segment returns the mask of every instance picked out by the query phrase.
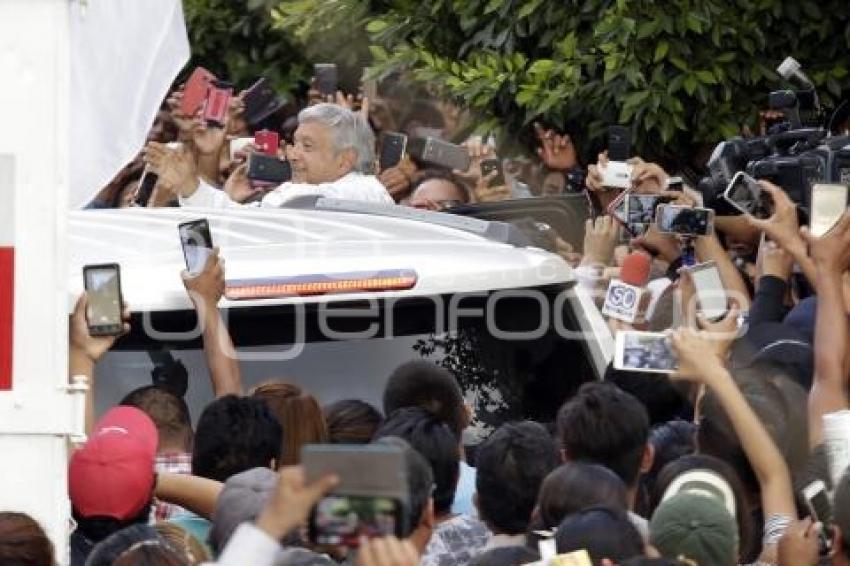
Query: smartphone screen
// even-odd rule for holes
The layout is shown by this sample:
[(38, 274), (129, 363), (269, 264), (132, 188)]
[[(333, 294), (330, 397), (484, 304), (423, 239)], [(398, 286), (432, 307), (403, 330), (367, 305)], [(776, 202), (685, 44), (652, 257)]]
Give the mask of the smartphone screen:
[(616, 341), (614, 365), (616, 369), (628, 371), (652, 372), (659, 373), (673, 373), (677, 368), (677, 363), (672, 348), (669, 337), (663, 333), (631, 331), (621, 331), (616, 333)]
[(848, 194), (848, 187), (840, 184), (814, 184), (812, 188), (810, 223), (810, 231), (815, 237), (820, 237), (827, 233), (839, 220), (847, 208)]
[(211, 254), (213, 249), (213, 244), (207, 219), (200, 219), (183, 223), (178, 226), (181, 244), (187, 269), (190, 274), (196, 275), (202, 271), (207, 260)]
[(726, 315), (728, 302), (726, 293), (718, 270), (714, 262), (708, 262), (688, 268), (695, 287), (700, 310), (709, 320), (717, 320)]
[(481, 162), (481, 169), (482, 177), (486, 177), (492, 173), (497, 172), (496, 177), (489, 182), (487, 186), (494, 187), (505, 185), (505, 180), (502, 167), (501, 160), (497, 159), (488, 159)]
[(657, 208), (656, 223), (660, 232), (696, 236), (702, 236), (709, 235), (712, 231), (713, 211), (710, 209), (694, 208), (672, 205), (662, 205)]
[(85, 266), (83, 271), (85, 289), (87, 293), (87, 318), (90, 335), (117, 335), (123, 332), (122, 312), (123, 308), (121, 296), (120, 271), (118, 264), (105, 264), (103, 265), (91, 265)]
[(732, 179), (723, 194), (723, 198), (732, 205), (743, 213), (750, 214), (759, 218), (766, 218), (770, 215), (769, 198), (762, 191), (758, 183), (755, 179), (743, 172), (738, 172)]
[(654, 222), (656, 206), (660, 203), (660, 197), (653, 195), (629, 194), (627, 199), (626, 210), (627, 223), (630, 225), (637, 224), (648, 226)]
[(321, 545), (341, 545), (349, 547), (357, 547), (361, 537), (373, 538), (391, 535), (398, 537), (403, 537), (403, 508), (400, 501), (392, 498), (343, 495), (331, 495), (320, 500), (312, 511), (309, 524), (310, 540)]
[(381, 135), (381, 151), (379, 161), (381, 171), (397, 166), (402, 159), (406, 150), (407, 138), (406, 134), (395, 132), (386, 132)]

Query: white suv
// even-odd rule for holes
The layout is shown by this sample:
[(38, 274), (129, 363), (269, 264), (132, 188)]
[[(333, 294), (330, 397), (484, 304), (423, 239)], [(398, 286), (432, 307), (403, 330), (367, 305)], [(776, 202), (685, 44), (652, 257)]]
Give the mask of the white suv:
[(563, 399), (585, 381), (600, 378), (613, 353), (610, 333), (590, 298), (574, 286), (570, 268), (559, 256), (530, 246), (512, 225), (398, 207), (316, 199), (303, 208), (208, 210), (179, 208), (82, 211), (71, 213), (70, 305), (82, 288), (82, 265), (101, 263), (120, 263), (124, 298), (133, 312), (131, 335), (124, 337), (99, 365), (96, 396), (99, 413), (137, 386), (148, 384), (158, 352), (169, 351), (188, 368), (190, 386), (187, 398), (195, 418), (212, 396), (194, 313), (179, 276), (184, 264), (176, 225), (189, 219), (208, 218), (214, 243), (225, 259), (228, 296), (220, 305), (237, 348), (246, 388), (275, 376), (297, 383), (326, 403), (343, 398), (361, 398), (379, 406), (384, 380), (402, 362), (423, 357), (443, 364), (457, 375), (483, 426), (517, 418), (552, 419)]

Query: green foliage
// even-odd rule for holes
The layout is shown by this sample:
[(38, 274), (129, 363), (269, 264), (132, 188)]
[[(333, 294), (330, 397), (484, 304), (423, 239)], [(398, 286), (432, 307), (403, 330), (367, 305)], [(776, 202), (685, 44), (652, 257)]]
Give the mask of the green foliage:
[(787, 2), (780, 0), (742, 0), (732, 3), (722, 0), (441, 0), (428, 1), (372, 1), (367, 29), (373, 40), (373, 73), (383, 75), (398, 69), (408, 69), (413, 77), (475, 112), (480, 130), (497, 130), (505, 140), (528, 136), (530, 122), (539, 119), (571, 129), (586, 157), (599, 147), (606, 126), (614, 123), (635, 124), (637, 150), (652, 158), (690, 157), (702, 146), (739, 133), (744, 123), (754, 124), (757, 110), (766, 106), (767, 93), (783, 86), (773, 69), (787, 55), (795, 55), (818, 86), (823, 102), (830, 106), (850, 84), (850, 7), (846, 0)]
[(274, 28), (270, 13), (275, 0), (183, 0), (184, 11), (192, 49), (192, 59), (188, 68), (200, 65), (206, 67), (218, 76), (234, 81), (239, 88), (245, 88), (260, 76), (266, 76), (282, 92), (294, 90), (299, 81), (303, 82), (309, 79), (311, 69), (301, 50), (295, 47), (286, 33)]

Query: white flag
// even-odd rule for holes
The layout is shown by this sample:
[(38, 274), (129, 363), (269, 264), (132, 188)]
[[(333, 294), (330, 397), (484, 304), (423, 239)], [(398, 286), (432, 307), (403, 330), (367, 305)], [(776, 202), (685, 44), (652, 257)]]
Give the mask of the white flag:
[(181, 0), (87, 0), (83, 2), (71, 2), (70, 19), (70, 55), (71, 77), (70, 112), (70, 149), (69, 206), (74, 209), (83, 206), (121, 170), (141, 149), (161, 103), (174, 79), (190, 57), (190, 48), (184, 20)]

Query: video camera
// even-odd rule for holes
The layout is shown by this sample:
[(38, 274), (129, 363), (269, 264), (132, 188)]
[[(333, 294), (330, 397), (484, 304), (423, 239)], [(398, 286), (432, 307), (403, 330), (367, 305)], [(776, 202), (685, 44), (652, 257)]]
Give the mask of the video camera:
[(794, 77), (805, 86), (806, 90), (783, 90), (770, 93), (769, 105), (772, 110), (781, 111), (786, 118), (783, 122), (773, 125), (765, 136), (744, 139), (739, 137), (724, 141), (716, 146), (708, 162), (708, 176), (700, 180), (698, 187), (703, 196), (705, 206), (712, 208), (720, 215), (736, 214), (736, 210), (721, 197), (736, 172), (743, 171), (757, 179), (765, 179), (783, 188), (798, 208), (804, 221), (808, 216), (811, 200), (811, 187), (815, 182), (850, 184), (850, 136), (831, 136), (829, 130), (823, 126), (826, 121), (813, 85), (800, 69), (799, 64), (789, 57), (776, 69), (785, 79)]

